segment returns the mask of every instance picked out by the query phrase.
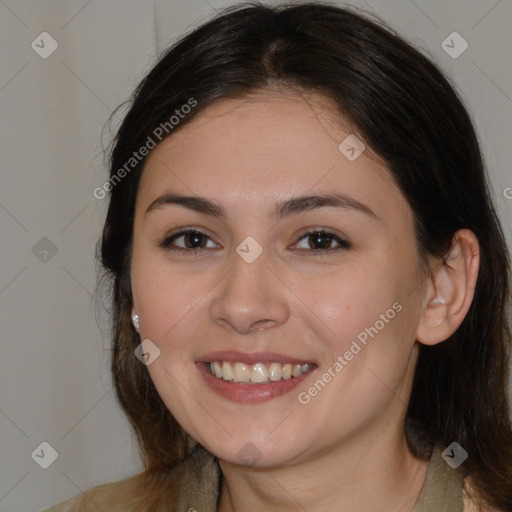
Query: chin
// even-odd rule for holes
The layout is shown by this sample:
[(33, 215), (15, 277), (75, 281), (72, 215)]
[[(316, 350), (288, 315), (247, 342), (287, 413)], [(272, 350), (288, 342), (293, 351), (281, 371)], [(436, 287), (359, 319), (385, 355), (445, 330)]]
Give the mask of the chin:
[(304, 449), (300, 449), (300, 441), (288, 436), (286, 440), (280, 439), (275, 440), (265, 439), (265, 436), (261, 434), (261, 430), (253, 435), (248, 431), (243, 435), (229, 437), (223, 442), (219, 442), (219, 439), (205, 440), (201, 442), (208, 450), (221, 460), (232, 464), (261, 469), (266, 469), (293, 464), (304, 453)]

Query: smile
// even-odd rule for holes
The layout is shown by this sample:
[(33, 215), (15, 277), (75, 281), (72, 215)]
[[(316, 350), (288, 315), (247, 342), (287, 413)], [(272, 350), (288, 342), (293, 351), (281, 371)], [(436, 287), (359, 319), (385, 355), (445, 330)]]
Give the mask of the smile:
[(205, 364), (207, 368), (214, 377), (233, 383), (241, 383), (258, 384), (288, 380), (293, 378), (297, 378), (310, 371), (313, 365), (309, 363), (301, 364), (282, 363), (278, 362), (247, 364), (240, 362), (216, 361)]
[(239, 403), (254, 403), (270, 400), (286, 395), (317, 370), (318, 366), (315, 362), (310, 361), (272, 352), (245, 353), (234, 351), (218, 351), (207, 354), (203, 354), (195, 363), (207, 387), (218, 396)]

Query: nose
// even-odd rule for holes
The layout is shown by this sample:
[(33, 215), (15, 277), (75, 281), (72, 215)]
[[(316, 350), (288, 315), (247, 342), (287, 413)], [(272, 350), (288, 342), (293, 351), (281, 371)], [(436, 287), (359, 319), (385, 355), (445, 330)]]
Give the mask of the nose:
[(247, 262), (234, 251), (232, 258), (232, 267), (216, 289), (216, 294), (211, 302), (210, 311), (214, 322), (243, 334), (270, 329), (285, 323), (289, 316), (289, 305), (287, 301), (287, 290), (280, 279), (276, 278), (276, 271), (271, 268), (269, 259), (265, 251), (252, 263)]

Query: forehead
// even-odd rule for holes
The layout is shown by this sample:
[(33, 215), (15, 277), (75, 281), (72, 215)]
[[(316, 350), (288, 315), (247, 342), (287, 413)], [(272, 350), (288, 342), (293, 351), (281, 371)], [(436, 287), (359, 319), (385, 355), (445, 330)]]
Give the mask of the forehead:
[(404, 200), (387, 166), (367, 146), (358, 158), (350, 160), (340, 148), (340, 143), (355, 135), (333, 101), (319, 95), (291, 93), (261, 92), (244, 98), (219, 101), (206, 108), (191, 121), (161, 143), (148, 156), (140, 184), (138, 202), (147, 205), (163, 192), (168, 190), (211, 197), (224, 203), (245, 201), (260, 205), (267, 200), (271, 203), (296, 195), (314, 191), (347, 193), (376, 204), (377, 209)]

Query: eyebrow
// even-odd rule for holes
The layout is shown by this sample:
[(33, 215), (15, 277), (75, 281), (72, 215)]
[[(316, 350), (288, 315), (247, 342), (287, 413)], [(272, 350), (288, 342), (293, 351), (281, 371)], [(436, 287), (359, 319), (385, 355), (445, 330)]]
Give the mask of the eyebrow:
[[(360, 212), (378, 221), (379, 218), (370, 207), (344, 194), (317, 194), (315, 195), (305, 195), (299, 196), (289, 199), (277, 204), (271, 214), (272, 218), (278, 221), (293, 215), (326, 207), (332, 207), (352, 210)], [(227, 220), (227, 216), (222, 204), (204, 197), (193, 195), (184, 195), (172, 193), (166, 193), (153, 201), (146, 210), (145, 215), (155, 210), (168, 206), (180, 206), (196, 212), (218, 218), (222, 220)]]

